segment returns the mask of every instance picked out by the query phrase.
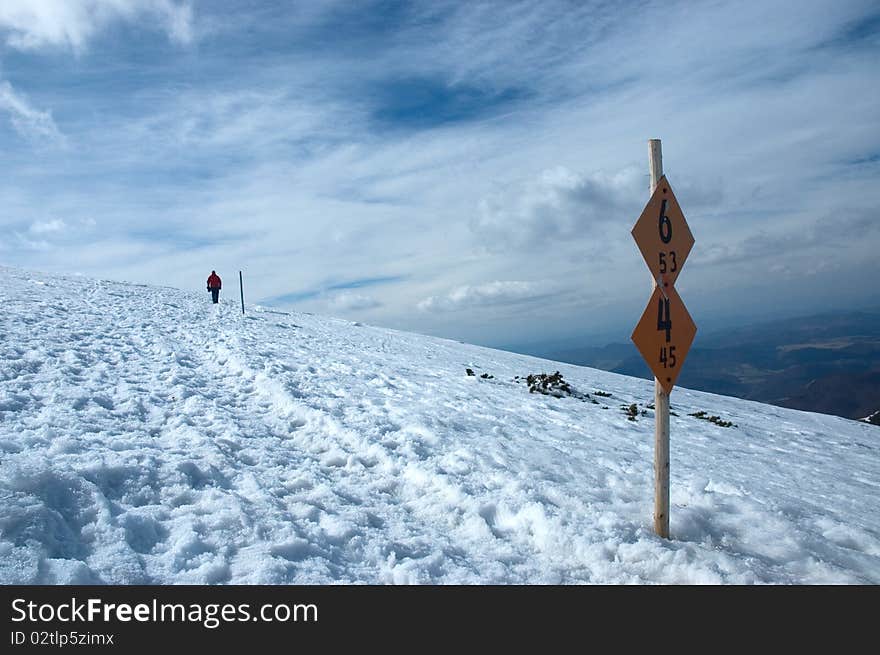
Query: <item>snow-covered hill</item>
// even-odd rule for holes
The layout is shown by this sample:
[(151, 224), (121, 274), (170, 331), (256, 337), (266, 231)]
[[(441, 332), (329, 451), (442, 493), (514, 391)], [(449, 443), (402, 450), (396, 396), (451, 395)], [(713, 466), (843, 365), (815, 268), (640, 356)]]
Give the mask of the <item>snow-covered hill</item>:
[[(208, 294), (0, 269), (0, 583), (21, 583), (880, 583), (880, 427), (677, 388), (672, 395), (671, 541), (653, 535), (653, 442), (652, 383), (624, 376), (340, 320), (252, 307), (242, 317), (233, 288), (213, 307)], [(518, 376), (558, 370), (582, 398), (531, 394)], [(690, 415), (701, 411), (736, 425), (728, 428)], [(639, 413), (632, 422), (624, 408), (636, 403)]]

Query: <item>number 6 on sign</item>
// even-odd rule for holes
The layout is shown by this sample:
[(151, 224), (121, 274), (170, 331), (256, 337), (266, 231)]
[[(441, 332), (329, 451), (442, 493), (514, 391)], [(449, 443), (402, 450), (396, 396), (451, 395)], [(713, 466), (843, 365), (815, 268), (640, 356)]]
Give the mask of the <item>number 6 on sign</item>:
[(632, 334), (631, 338), (664, 390), (669, 394), (672, 390), (696, 333), (696, 328), (683, 302), (673, 286), (669, 286), (664, 290), (656, 287), (641, 318)]
[(671, 222), (666, 213), (667, 209), (668, 199), (662, 198), (659, 219), (659, 233), (662, 243), (667, 244), (671, 241), (672, 235), (672, 227)]

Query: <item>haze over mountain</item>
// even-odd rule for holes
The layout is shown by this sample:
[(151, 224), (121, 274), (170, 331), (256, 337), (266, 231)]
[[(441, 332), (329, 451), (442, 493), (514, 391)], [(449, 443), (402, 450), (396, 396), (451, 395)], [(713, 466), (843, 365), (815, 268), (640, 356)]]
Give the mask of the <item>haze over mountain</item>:
[[(712, 330), (707, 333), (699, 330), (677, 383), (686, 387), (799, 409), (861, 419), (880, 410), (880, 308), (868, 308), (861, 311), (839, 311)], [(602, 346), (569, 344), (538, 344), (511, 346), (506, 349), (650, 379), (653, 375), (632, 343), (610, 343)]]

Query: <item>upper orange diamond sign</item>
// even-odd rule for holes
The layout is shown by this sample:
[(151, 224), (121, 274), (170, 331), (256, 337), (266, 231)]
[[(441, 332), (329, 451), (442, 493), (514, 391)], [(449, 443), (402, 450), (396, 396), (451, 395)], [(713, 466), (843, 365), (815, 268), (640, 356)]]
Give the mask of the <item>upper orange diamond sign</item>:
[(672, 189), (664, 175), (658, 182), (654, 192), (632, 230), (632, 234), (651, 272), (653, 279), (658, 280), (667, 288), (673, 285), (694, 243), (694, 239)]

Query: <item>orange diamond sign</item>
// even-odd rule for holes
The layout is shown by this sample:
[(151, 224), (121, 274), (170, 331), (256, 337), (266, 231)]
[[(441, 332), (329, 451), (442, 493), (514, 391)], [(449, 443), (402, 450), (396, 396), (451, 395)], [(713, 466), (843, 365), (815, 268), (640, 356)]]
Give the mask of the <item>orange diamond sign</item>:
[(664, 289), (658, 286), (654, 291), (642, 316), (632, 334), (631, 338), (653, 372), (656, 378), (667, 394), (671, 392), (696, 334), (696, 327), (680, 297), (672, 285)]
[(654, 280), (659, 280), (667, 290), (673, 285), (694, 243), (694, 240), (678, 202), (665, 176), (658, 181), (654, 192), (631, 232), (650, 270)]

